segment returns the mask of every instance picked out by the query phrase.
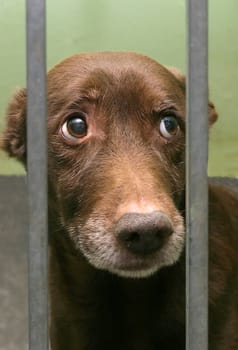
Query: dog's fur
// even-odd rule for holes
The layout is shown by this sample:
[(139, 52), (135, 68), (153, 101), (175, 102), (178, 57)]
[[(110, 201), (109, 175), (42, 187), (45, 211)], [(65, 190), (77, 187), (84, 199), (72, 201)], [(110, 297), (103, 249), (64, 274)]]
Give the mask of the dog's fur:
[[(51, 345), (53, 350), (108, 350), (134, 350), (185, 350), (185, 279), (184, 252), (185, 234), (184, 230), (185, 190), (184, 160), (185, 144), (185, 80), (176, 69), (169, 69), (144, 56), (132, 53), (98, 53), (74, 55), (55, 66), (48, 74), (49, 189), (51, 329)], [(238, 344), (238, 216), (238, 194), (219, 184), (209, 185), (209, 223), (210, 253), (209, 276), (209, 327), (209, 350), (238, 350)], [(7, 126), (3, 137), (2, 148), (25, 164), (26, 160), (25, 124), (26, 112), (26, 90), (22, 89), (12, 98), (7, 113)], [(140, 232), (140, 222), (143, 231), (152, 222), (160, 231), (167, 230), (161, 247), (152, 251), (130, 251), (130, 243), (121, 241), (120, 232), (135, 225)], [(64, 127), (71, 116), (83, 116), (88, 128), (84, 136), (72, 139), (66, 136)], [(168, 138), (161, 134), (161, 124), (164, 117), (173, 115), (178, 122), (177, 133)], [(209, 125), (218, 118), (214, 106), (209, 102)], [(157, 219), (150, 220), (152, 213), (160, 213)], [(168, 234), (169, 227), (173, 231)]]

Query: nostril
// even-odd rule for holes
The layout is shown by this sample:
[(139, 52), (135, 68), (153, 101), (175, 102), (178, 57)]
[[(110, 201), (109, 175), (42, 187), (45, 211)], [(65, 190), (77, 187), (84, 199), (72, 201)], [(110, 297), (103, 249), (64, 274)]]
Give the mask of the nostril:
[(156, 232), (156, 236), (159, 237), (165, 237), (165, 238), (170, 236), (173, 232), (173, 230), (172, 225), (169, 225), (165, 226), (161, 226), (161, 228)]
[(123, 243), (124, 241), (128, 249), (131, 249), (131, 246), (138, 246), (140, 244), (141, 238), (140, 234), (137, 232), (127, 232), (123, 231), (119, 236), (119, 238)]
[(131, 233), (126, 233), (125, 236), (125, 241), (130, 242), (138, 242), (140, 240), (140, 236), (137, 232), (133, 232)]

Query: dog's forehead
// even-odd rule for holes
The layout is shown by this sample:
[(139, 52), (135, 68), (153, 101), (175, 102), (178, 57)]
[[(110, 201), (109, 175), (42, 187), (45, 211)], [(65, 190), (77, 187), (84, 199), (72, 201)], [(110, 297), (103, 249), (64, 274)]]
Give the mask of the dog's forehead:
[(135, 67), (136, 66), (138, 70), (140, 67), (144, 68), (164, 70), (164, 67), (158, 62), (146, 56), (140, 54), (128, 52), (97, 52), (95, 53), (81, 54), (77, 54), (67, 58), (60, 62), (50, 70), (49, 74), (53, 75), (58, 73), (58, 71), (62, 72), (64, 71), (75, 72), (79, 70), (83, 73), (91, 70), (97, 68), (103, 68), (106, 70), (121, 68)]
[(183, 90), (179, 81), (172, 73), (159, 63), (145, 56), (139, 54), (122, 52), (102, 52), (100, 53), (75, 55), (63, 61), (52, 69), (49, 73), (48, 78), (48, 82), (49, 92), (55, 96), (59, 91), (59, 98), (77, 100), (82, 95), (93, 99), (101, 96), (113, 98), (120, 96), (120, 98), (131, 99), (141, 98), (153, 100), (154, 99), (172, 99), (179, 100), (183, 94)]

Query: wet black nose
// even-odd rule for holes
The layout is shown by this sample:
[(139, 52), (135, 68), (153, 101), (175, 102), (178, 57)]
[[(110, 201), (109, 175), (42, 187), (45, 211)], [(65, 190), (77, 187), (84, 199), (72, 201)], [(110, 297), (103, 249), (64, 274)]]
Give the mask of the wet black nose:
[(158, 211), (155, 211), (147, 214), (133, 213), (128, 213), (123, 215), (118, 221), (116, 225), (116, 235), (118, 240), (130, 251), (136, 254), (141, 255), (151, 254), (151, 253), (155, 252), (161, 248), (173, 231), (172, 225), (170, 221), (166, 215)]

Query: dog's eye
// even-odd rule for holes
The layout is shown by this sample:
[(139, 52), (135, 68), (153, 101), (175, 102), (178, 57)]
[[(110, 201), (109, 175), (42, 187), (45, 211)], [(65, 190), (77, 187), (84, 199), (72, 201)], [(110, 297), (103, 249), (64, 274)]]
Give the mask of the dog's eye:
[(74, 141), (84, 137), (88, 134), (87, 133), (88, 128), (86, 122), (82, 116), (78, 115), (70, 118), (63, 124), (62, 129), (62, 133), (64, 137), (70, 140)]
[(176, 136), (179, 130), (179, 125), (177, 120), (176, 117), (171, 115), (172, 116), (166, 116), (161, 119), (160, 124), (160, 132), (162, 136), (168, 139), (173, 137)]

